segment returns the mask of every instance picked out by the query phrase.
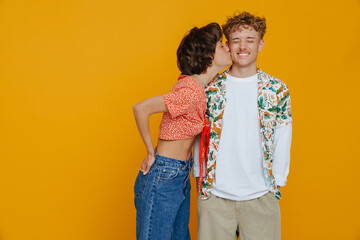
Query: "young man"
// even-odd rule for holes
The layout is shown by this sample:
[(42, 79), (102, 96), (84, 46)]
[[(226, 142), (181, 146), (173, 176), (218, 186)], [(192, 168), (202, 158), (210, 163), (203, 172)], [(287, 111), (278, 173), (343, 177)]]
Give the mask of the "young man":
[[(257, 68), (257, 56), (264, 46), (263, 36), (266, 30), (266, 19), (254, 16), (247, 12), (243, 12), (228, 19), (223, 28), (233, 61), (232, 67), (207, 87), (207, 109), (206, 113), (210, 128), (206, 138), (198, 139), (194, 150), (194, 175), (199, 183), (198, 212), (198, 239), (215, 240), (237, 239), (240, 234), (240, 240), (277, 240), (281, 239), (280, 220), (280, 212), (278, 200), (281, 196), (279, 190), (280, 186), (284, 186), (289, 170), (292, 123), (290, 97), (287, 86), (281, 81), (263, 72)], [(204, 161), (198, 161), (200, 155), (205, 155)]]

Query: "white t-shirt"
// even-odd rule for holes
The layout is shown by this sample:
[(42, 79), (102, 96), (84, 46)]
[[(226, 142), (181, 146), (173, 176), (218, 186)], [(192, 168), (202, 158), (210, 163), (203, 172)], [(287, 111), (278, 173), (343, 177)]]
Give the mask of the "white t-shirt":
[[(218, 154), (216, 162), (216, 168), (214, 181), (211, 192), (217, 196), (233, 200), (247, 200), (259, 197), (267, 193), (268, 191), (265, 180), (263, 168), (263, 153), (260, 140), (260, 129), (258, 117), (258, 109), (257, 100), (258, 96), (257, 85), (257, 74), (247, 78), (236, 78), (228, 74), (227, 79), (226, 105), (224, 113)], [(276, 184), (284, 187), (289, 170), (292, 124), (275, 130), (274, 149), (272, 170), (275, 178)], [(198, 138), (194, 149), (194, 177), (199, 176), (198, 161), (198, 147), (199, 140)]]

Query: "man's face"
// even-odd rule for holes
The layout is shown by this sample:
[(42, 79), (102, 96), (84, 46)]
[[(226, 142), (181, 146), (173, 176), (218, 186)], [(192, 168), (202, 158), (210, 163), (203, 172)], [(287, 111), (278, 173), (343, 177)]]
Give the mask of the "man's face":
[(228, 44), (230, 49), (231, 56), (233, 61), (233, 65), (236, 67), (246, 68), (249, 67), (256, 67), (257, 55), (262, 49), (264, 45), (264, 41), (260, 38), (260, 34), (254, 30), (254, 28), (250, 26), (241, 26), (229, 35), (229, 40)]

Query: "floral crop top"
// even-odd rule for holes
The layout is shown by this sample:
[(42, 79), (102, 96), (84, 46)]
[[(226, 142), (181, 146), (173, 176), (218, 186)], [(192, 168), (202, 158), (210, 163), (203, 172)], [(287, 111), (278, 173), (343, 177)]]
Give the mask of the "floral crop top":
[(171, 92), (163, 95), (163, 98), (167, 107), (168, 111), (164, 113), (160, 126), (160, 130), (159, 139), (168, 140), (176, 140), (192, 138), (202, 132), (204, 127), (206, 104), (206, 97), (204, 89), (192, 78), (186, 75), (180, 75)]

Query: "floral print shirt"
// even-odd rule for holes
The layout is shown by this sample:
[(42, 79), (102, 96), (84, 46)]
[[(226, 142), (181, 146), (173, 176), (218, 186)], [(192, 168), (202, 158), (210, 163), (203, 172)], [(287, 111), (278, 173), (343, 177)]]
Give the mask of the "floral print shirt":
[[(258, 79), (257, 83), (258, 89), (258, 106), (261, 142), (261, 147), (264, 154), (263, 165), (263, 169), (267, 187), (274, 195), (278, 199), (282, 198), (277, 186), (271, 169), (273, 160), (273, 153), (274, 133), (276, 128), (282, 127), (292, 122), (290, 97), (288, 88), (282, 81), (258, 69), (257, 72)], [(226, 79), (228, 71), (218, 76), (216, 80), (209, 85), (206, 90), (207, 105), (206, 116), (210, 126), (210, 136), (208, 153), (208, 160), (206, 164), (206, 175), (203, 180), (201, 186), (201, 199), (207, 199), (210, 195), (210, 190), (212, 186), (215, 174), (216, 165), (216, 161), (220, 139), (223, 115), (226, 104)]]

